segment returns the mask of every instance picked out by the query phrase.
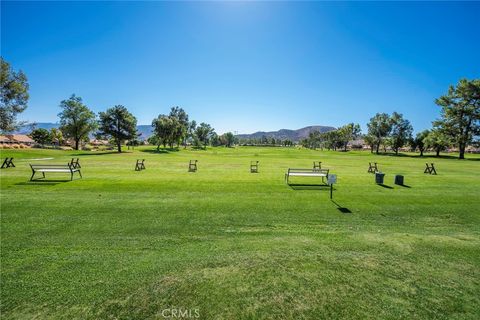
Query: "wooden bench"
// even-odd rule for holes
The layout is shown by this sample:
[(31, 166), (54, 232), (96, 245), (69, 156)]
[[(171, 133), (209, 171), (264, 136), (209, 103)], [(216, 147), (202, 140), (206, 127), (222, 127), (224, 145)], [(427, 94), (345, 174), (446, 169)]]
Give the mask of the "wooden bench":
[(323, 184), (324, 182), (324, 178), (328, 179), (329, 169), (299, 169), (289, 168), (286, 174), (285, 175), (285, 180), (288, 185), (289, 183), (289, 179), (291, 176), (304, 177), (321, 177), (322, 179)]
[(250, 164), (250, 172), (253, 173), (258, 173), (258, 167), (259, 161), (251, 161)]
[(430, 166), (427, 162), (426, 165), (426, 167), (424, 171), (424, 173), (427, 173), (437, 175), (437, 174), (436, 170), (434, 166), (434, 163), (431, 163)]
[(379, 170), (376, 162), (373, 163), (369, 162), (368, 174), (369, 173), (374, 173), (379, 172)]
[(145, 159), (137, 159), (136, 164), (135, 171), (140, 171), (146, 169), (144, 163)]
[(321, 168), (321, 163), (323, 162), (319, 161), (314, 161), (313, 164), (313, 170), (315, 171), (319, 171)]
[(189, 163), (189, 167), (188, 171), (191, 172), (196, 172), (197, 170), (197, 164), (198, 160), (190, 160)]
[(13, 164), (13, 157), (10, 158), (6, 157), (1, 167), (1, 169), (5, 168), (14, 167), (16, 166)]
[(81, 168), (81, 166), (79, 162), (79, 158), (72, 158), (70, 163), (75, 169), (77, 168)]
[(73, 180), (73, 174), (77, 171), (82, 179), (82, 175), (80, 169), (81, 168), (75, 168), (69, 163), (65, 164), (67, 165), (57, 164), (30, 164), (30, 166), (32, 170), (32, 175), (30, 181), (32, 181), (34, 177), (37, 172), (41, 172), (43, 176), (43, 178), (45, 178), (45, 174), (46, 172), (57, 173), (70, 173), (71, 175), (71, 180)]

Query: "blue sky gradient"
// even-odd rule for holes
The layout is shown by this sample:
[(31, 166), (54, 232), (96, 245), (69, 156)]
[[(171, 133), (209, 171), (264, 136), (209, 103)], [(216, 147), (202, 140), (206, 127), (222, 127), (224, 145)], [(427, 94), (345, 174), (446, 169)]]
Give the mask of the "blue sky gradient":
[(138, 119), (139, 124), (150, 124), (153, 118), (177, 105), (183, 107), (194, 120), (211, 123), (220, 134), (227, 131), (246, 133), (262, 130), (293, 129), (315, 124), (337, 126), (350, 122), (360, 123), (364, 130), (369, 119), (377, 112), (401, 112), (411, 121), (416, 131), (427, 128), (440, 113), (433, 101), (461, 78), (478, 78), (480, 74), (480, 23), (480, 3), (470, 2), (405, 3), (387, 2), (351, 3), (321, 2), (26, 2), (11, 2), (1, 1), (1, 54), (16, 69), (22, 69), (29, 78), (31, 99), (27, 110), (19, 118), (23, 120), (42, 122), (56, 122), (59, 102), (74, 93), (82, 97), (87, 105), (96, 113), (117, 104), (125, 105)]

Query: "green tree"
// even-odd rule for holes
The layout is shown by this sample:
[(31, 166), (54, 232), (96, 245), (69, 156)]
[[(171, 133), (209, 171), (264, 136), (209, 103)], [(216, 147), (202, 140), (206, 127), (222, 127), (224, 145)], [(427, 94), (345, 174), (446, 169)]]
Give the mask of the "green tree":
[(182, 142), (186, 147), (187, 137), (188, 137), (189, 119), (188, 115), (181, 107), (175, 106), (177, 107), (172, 107), (170, 112), (169, 117), (174, 118), (174, 122), (176, 125), (172, 134), (172, 138), (179, 146)]
[(134, 140), (137, 136), (137, 120), (127, 109), (127, 108), (121, 105), (117, 105), (113, 107), (108, 109), (104, 112), (99, 112), (99, 129), (101, 134), (109, 136), (112, 138), (117, 146), (117, 151), (121, 154), (121, 147), (122, 143), (126, 140)]
[(459, 152), (459, 159), (464, 159), (465, 149), (468, 144), (473, 141), (474, 136), (480, 135), (480, 79), (471, 80), (461, 79), (456, 86), (450, 86), (447, 94), (442, 96), (435, 100), (435, 103), (441, 107), (441, 119), (434, 122), (434, 126), (438, 128), (445, 134), (458, 146)]
[(167, 144), (172, 148), (175, 140), (175, 131), (177, 127), (177, 121), (175, 118), (164, 115), (160, 115), (152, 121), (152, 125), (154, 129), (155, 134), (158, 139), (157, 142), (157, 149), (159, 149), (161, 144), (163, 144), (164, 149)]
[(227, 147), (232, 147), (235, 143), (235, 137), (233, 133), (231, 132), (227, 132), (219, 137), (220, 141), (221, 144), (226, 146)]
[(413, 128), (408, 120), (403, 118), (403, 115), (393, 111), (391, 118), (391, 132), (389, 142), (390, 145), (397, 155), (400, 148), (404, 146), (412, 136)]
[(82, 103), (82, 99), (73, 94), (69, 99), (61, 101), (60, 106), (62, 108), (62, 112), (57, 115), (60, 117), (60, 129), (64, 137), (68, 139), (73, 139), (75, 144), (73, 149), (78, 150), (81, 142), (87, 140), (90, 133), (97, 128), (97, 124), (95, 115), (87, 106)]
[(367, 124), (368, 130), (369, 141), (372, 142), (377, 154), (379, 153), (379, 147), (383, 144), (384, 140), (388, 137), (392, 129), (391, 120), (389, 115), (385, 113), (378, 113), (373, 117), (371, 118), (369, 123)]
[(199, 143), (203, 145), (203, 146), (205, 150), (207, 146), (214, 131), (214, 129), (208, 124), (202, 122), (196, 129), (195, 131), (195, 135), (198, 140)]
[(197, 125), (196, 121), (195, 120), (191, 120), (193, 121), (189, 122), (187, 130), (187, 135), (186, 142), (184, 147), (186, 148), (187, 142), (189, 141), (193, 141), (195, 138), (195, 132)]
[(438, 129), (432, 129), (424, 139), (423, 141), (426, 148), (433, 149), (436, 153), (437, 158), (442, 150), (443, 152), (450, 144), (451, 146), (451, 141), (448, 136)]
[(51, 142), (51, 136), (48, 130), (47, 130), (43, 128), (40, 128), (36, 129), (30, 133), (30, 136), (34, 141), (43, 146), (44, 145)]
[(431, 132), (428, 130), (424, 130), (422, 131), (417, 133), (414, 139), (412, 140), (416, 150), (418, 147), (419, 153), (420, 151), (420, 156), (423, 156), (423, 154), (426, 148), (425, 139), (429, 134)]
[(368, 135), (364, 135), (363, 138), (365, 142), (368, 146), (370, 146), (371, 153), (373, 153), (376, 146), (376, 137), (366, 134)]
[(0, 104), (0, 132), (9, 132), (15, 130), (21, 123), (17, 123), (17, 115), (26, 109), (29, 97), (28, 91), (29, 87), (28, 81), (26, 75), (21, 70), (17, 72), (11, 69), (9, 64), (0, 56), (0, 89), (1, 93)]
[(339, 142), (342, 146), (345, 152), (346, 150), (347, 152), (347, 147), (349, 142), (356, 139), (360, 136), (361, 132), (361, 129), (359, 124), (350, 123), (348, 124), (343, 126), (338, 129), (339, 133)]
[(213, 146), (218, 146), (222, 144), (221, 141), (221, 135), (220, 137), (217, 133), (213, 132), (210, 139), (210, 144)]
[(63, 135), (62, 133), (59, 129), (55, 128), (51, 128), (50, 133), (50, 135), (52, 143), (58, 143), (58, 145), (64, 144), (63, 143)]
[(159, 140), (157, 136), (154, 134), (147, 138), (147, 140), (148, 144), (158, 146), (159, 144), (158, 140)]

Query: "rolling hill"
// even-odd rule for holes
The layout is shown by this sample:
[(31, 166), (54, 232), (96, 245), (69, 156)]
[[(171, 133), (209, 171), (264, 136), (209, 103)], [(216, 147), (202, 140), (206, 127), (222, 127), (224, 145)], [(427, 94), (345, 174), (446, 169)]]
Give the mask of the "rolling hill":
[(309, 133), (313, 131), (326, 132), (331, 131), (337, 129), (333, 127), (327, 126), (314, 125), (316, 126), (308, 126), (297, 130), (283, 129), (276, 131), (272, 131), (268, 132), (260, 131), (250, 134), (238, 134), (236, 137), (240, 139), (260, 139), (264, 136), (269, 138), (273, 137), (276, 139), (280, 139), (284, 140), (288, 139), (297, 142), (302, 139), (307, 137)]
[[(237, 137), (241, 139), (260, 139), (264, 136), (271, 138), (286, 140), (287, 139), (297, 142), (302, 139), (308, 136), (309, 133), (313, 131), (327, 132), (337, 129), (330, 126), (324, 126), (316, 125), (314, 126), (309, 126), (299, 129), (295, 130), (287, 129), (283, 129), (276, 131), (264, 132), (266, 131), (260, 131), (250, 134), (238, 134)], [(140, 139), (145, 140), (153, 134), (153, 129), (151, 125), (138, 125), (137, 129), (140, 134)], [(43, 128), (49, 130), (52, 128), (57, 128), (61, 125), (58, 123), (36, 123), (36, 128)], [(17, 134), (29, 134), (31, 131), (31, 125), (26, 125), (21, 127), (14, 133)]]

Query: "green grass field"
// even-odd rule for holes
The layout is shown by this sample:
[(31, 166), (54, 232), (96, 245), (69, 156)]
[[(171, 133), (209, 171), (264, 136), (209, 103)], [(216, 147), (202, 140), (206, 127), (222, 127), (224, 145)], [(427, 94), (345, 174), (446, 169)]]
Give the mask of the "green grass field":
[[(156, 153), (152, 146), (124, 154), (46, 150), (2, 150), (1, 157), (14, 156), (17, 168), (1, 169), (1, 319), (141, 319), (162, 318), (162, 309), (197, 310), (202, 319), (480, 319), (480, 155), (461, 161), (451, 158), (422, 158), (415, 156), (376, 156), (366, 152), (332, 152), (297, 149), (238, 147)], [(320, 162), (339, 176), (332, 202), (327, 187), (286, 186), (283, 173), (290, 167), (311, 167), (314, 160)], [(30, 163), (66, 163), (73, 156), (81, 158), (83, 178), (72, 181), (51, 181), (69, 178), (67, 174), (47, 174), (48, 182), (30, 182)], [(366, 173), (369, 161), (376, 161), (386, 176), (386, 188), (375, 184), (373, 175)], [(422, 172), (426, 161), (435, 161), (438, 176), (427, 175)], [(136, 158), (146, 158), (146, 171), (136, 172), (134, 167)], [(260, 160), (260, 173), (249, 174), (249, 160)], [(189, 159), (198, 159), (199, 172), (187, 173)], [(394, 174), (404, 174), (406, 187), (393, 185)], [(297, 183), (312, 183), (315, 179), (305, 178)], [(55, 159), (39, 161), (34, 159), (51, 157)]]

